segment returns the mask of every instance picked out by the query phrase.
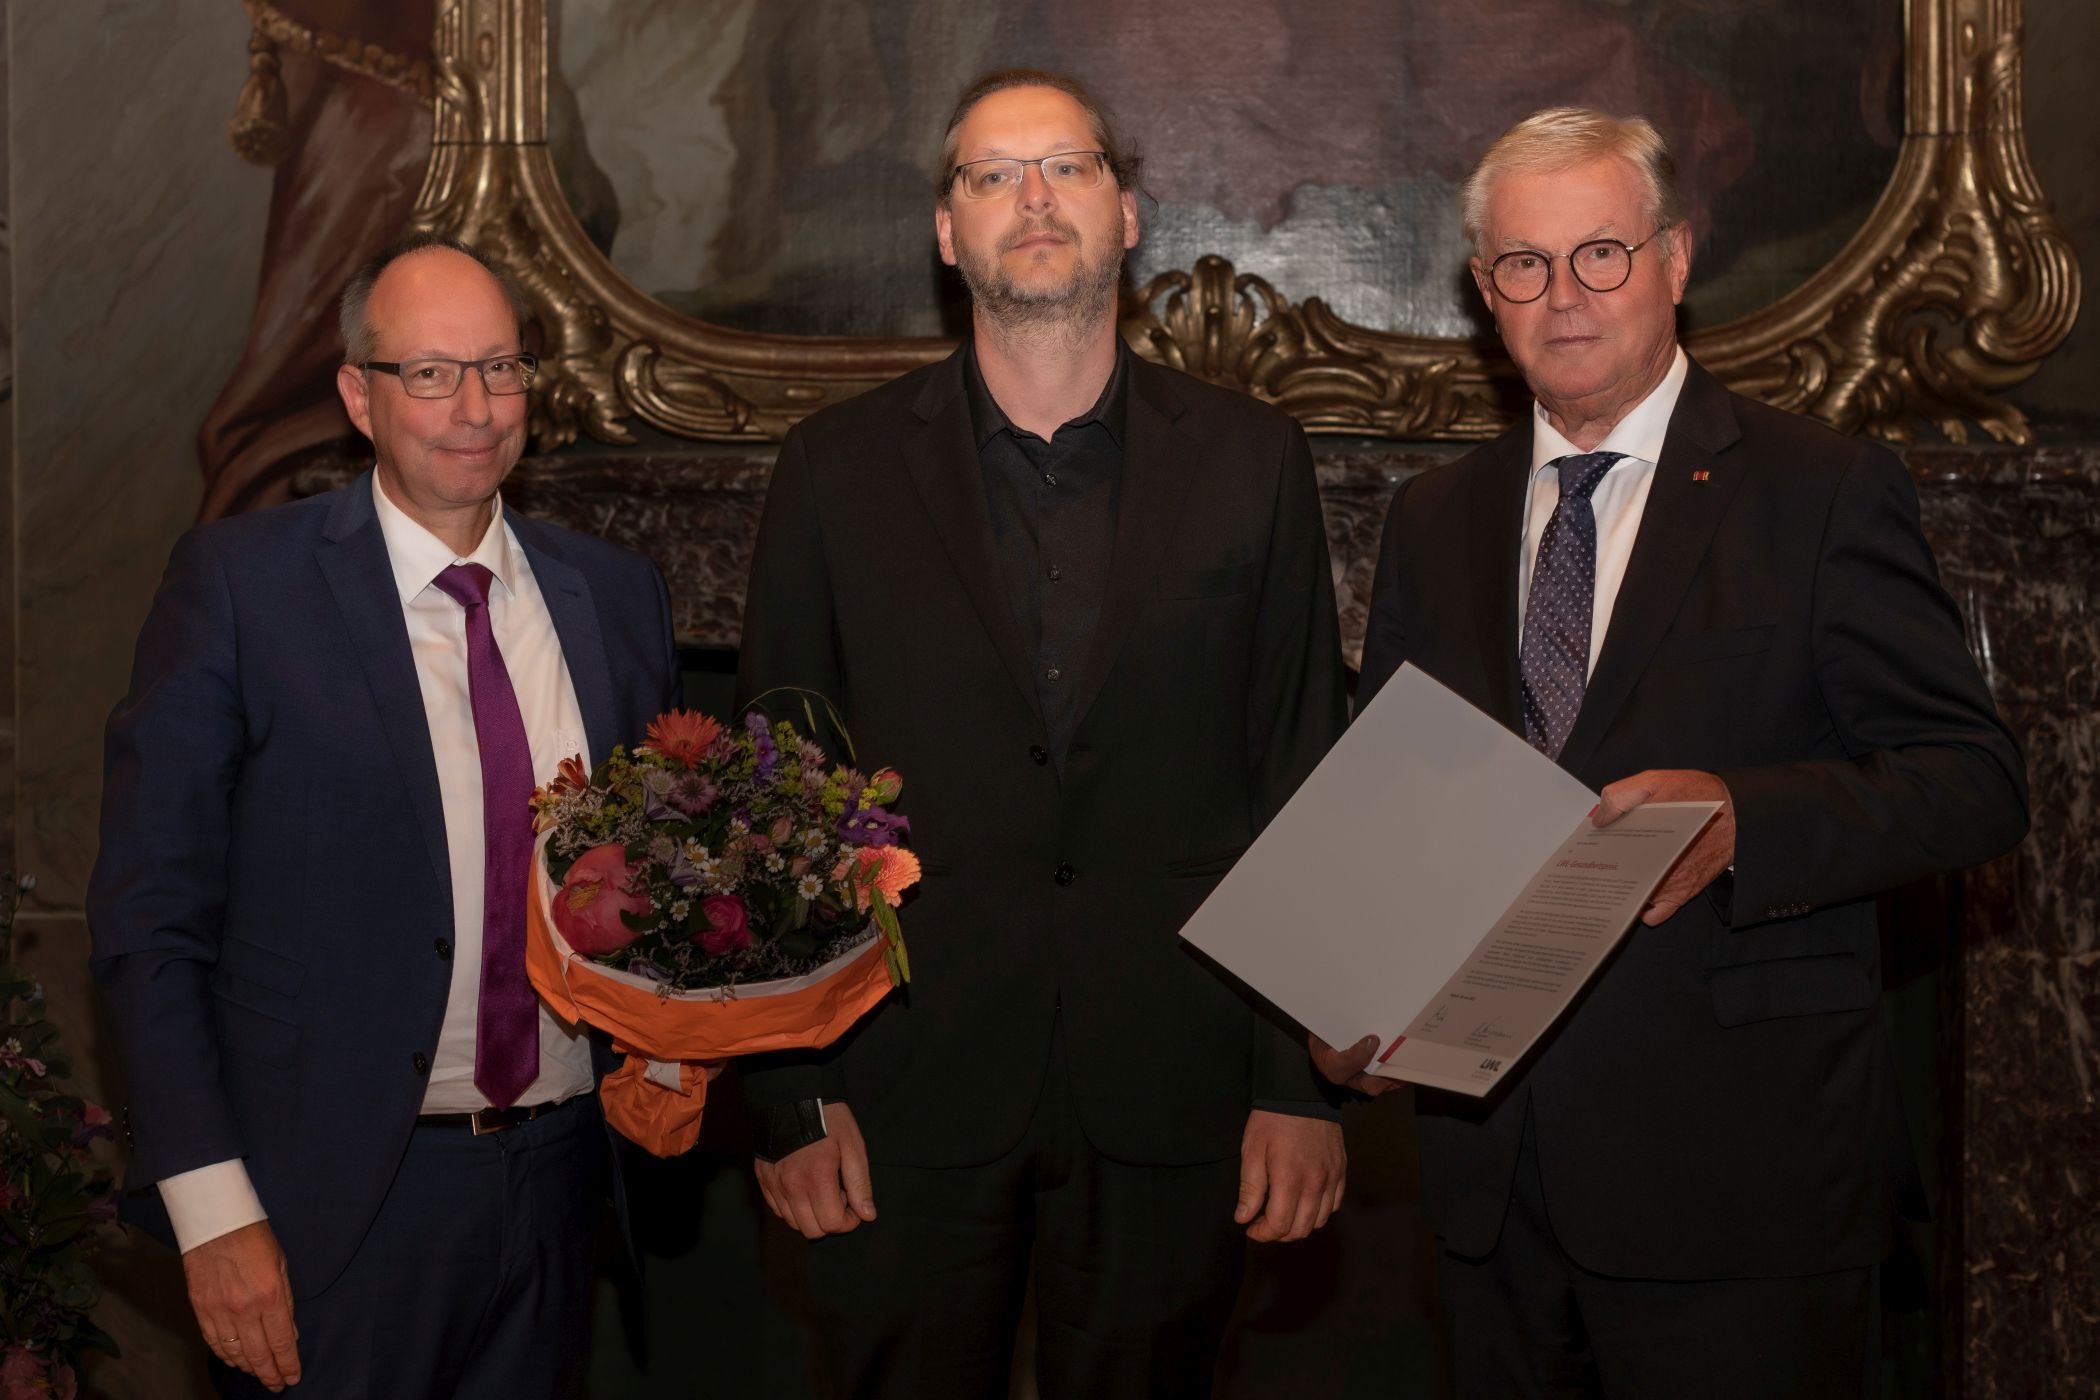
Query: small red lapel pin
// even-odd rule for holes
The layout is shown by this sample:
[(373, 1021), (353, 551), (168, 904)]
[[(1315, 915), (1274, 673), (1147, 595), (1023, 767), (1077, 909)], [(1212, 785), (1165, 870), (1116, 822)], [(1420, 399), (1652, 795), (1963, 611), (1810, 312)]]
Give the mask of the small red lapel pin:
[(1709, 470), (1695, 470), (1692, 474), (1692, 480), (1696, 483), (1705, 483), (1710, 481), (1711, 474)]

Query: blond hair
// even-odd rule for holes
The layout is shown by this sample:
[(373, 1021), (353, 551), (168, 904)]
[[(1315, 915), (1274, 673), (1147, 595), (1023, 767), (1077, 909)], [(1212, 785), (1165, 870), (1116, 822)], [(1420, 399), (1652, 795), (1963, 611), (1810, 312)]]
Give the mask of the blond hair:
[(1558, 107), (1538, 111), (1506, 130), (1491, 146), (1462, 186), (1462, 213), (1465, 236), (1480, 250), (1488, 201), (1494, 181), (1516, 171), (1556, 172), (1603, 157), (1617, 157), (1630, 163), (1646, 189), (1645, 210), (1660, 231), (1672, 229), (1684, 218), (1675, 188), (1675, 167), (1666, 145), (1652, 123), (1638, 116), (1621, 118), (1588, 107)]

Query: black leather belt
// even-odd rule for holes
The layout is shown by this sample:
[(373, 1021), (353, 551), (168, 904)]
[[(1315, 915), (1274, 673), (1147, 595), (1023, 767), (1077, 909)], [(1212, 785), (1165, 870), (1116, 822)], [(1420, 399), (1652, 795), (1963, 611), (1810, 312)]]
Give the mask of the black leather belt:
[(471, 1112), (425, 1114), (418, 1117), (418, 1125), (468, 1127), (475, 1136), (501, 1132), (513, 1127), (553, 1113), (574, 1100), (564, 1100), (559, 1102), (504, 1108), (490, 1107)]

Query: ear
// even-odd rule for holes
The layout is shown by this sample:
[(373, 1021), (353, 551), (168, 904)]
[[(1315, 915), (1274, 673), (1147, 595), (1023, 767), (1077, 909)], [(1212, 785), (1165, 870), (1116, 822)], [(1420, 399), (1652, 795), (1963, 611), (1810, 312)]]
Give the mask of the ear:
[(365, 371), (346, 363), (338, 367), (336, 386), (347, 414), (355, 427), (369, 439), (373, 438), (369, 400), (369, 386)]
[(947, 199), (937, 199), (934, 214), (937, 245), (941, 259), (947, 265), (956, 267), (958, 259), (955, 252), (952, 229), (952, 215)]
[(1136, 248), (1140, 239), (1140, 227), (1138, 211), (1134, 190), (1122, 189), (1119, 196), (1123, 219), (1124, 237), (1124, 246), (1126, 250)]
[(1669, 230), (1667, 267), (1674, 306), (1681, 304), (1688, 281), (1692, 260), (1691, 226), (1688, 221), (1681, 221)]
[(1477, 255), (1469, 258), (1468, 265), (1477, 290), (1492, 314), (1495, 305), (1492, 289), (1492, 280), (1490, 268)]

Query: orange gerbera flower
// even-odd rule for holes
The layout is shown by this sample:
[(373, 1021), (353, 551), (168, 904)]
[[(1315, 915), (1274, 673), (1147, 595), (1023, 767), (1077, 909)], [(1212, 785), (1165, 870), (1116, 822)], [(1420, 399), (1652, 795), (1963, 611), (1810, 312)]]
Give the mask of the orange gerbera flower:
[(832, 881), (848, 885), (853, 892), (856, 911), (867, 911), (874, 895), (879, 894), (887, 906), (897, 907), (904, 892), (919, 881), (922, 872), (918, 858), (907, 849), (897, 846), (876, 848), (859, 848), (841, 859), (832, 873)]
[(689, 766), (697, 765), (723, 727), (716, 719), (696, 711), (674, 709), (663, 714), (649, 724), (643, 749)]
[(893, 908), (898, 905), (904, 892), (921, 879), (921, 865), (916, 855), (906, 848), (894, 845), (877, 849), (881, 863), (874, 876), (875, 886)]

